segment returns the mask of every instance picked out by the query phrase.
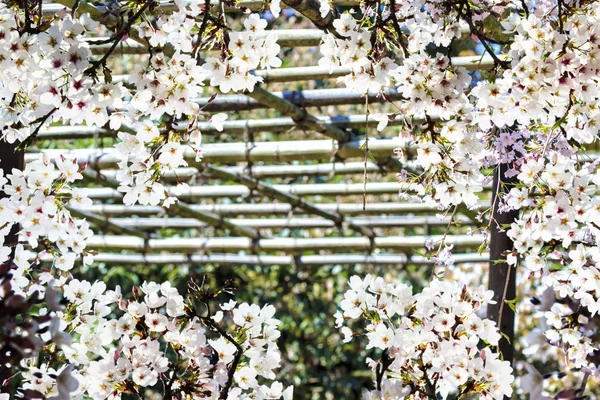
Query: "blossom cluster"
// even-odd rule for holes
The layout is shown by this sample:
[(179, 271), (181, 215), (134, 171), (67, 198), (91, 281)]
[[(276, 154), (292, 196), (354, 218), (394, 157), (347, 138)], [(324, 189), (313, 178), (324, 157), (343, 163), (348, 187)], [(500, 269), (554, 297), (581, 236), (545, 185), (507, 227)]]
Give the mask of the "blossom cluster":
[(478, 312), (490, 302), (494, 293), (481, 287), (475, 290), (469, 290), (456, 282), (434, 280), (420, 293), (413, 295), (411, 287), (402, 283), (394, 284), (385, 282), (383, 278), (368, 275), (363, 279), (355, 275), (349, 280), (350, 287), (340, 305), (342, 312), (337, 314), (337, 322), (345, 336), (345, 342), (362, 333), (344, 325), (347, 320), (362, 320), (367, 324), (364, 333), (368, 339), (367, 349), (374, 348), (385, 351), (380, 360), (369, 360), (369, 364), (378, 374), (377, 389), (370, 394), (375, 398), (388, 398), (399, 399), (419, 393), (435, 399), (438, 395), (445, 399), (452, 392), (459, 396), (477, 393), (486, 398), (497, 399), (511, 395), (513, 378), (510, 363), (499, 358), (499, 354), (486, 347), (481, 350), (479, 346), (496, 346), (501, 337), (493, 321), (479, 317)]
[[(291, 399), (292, 388), (285, 388), (275, 380), (274, 370), (281, 364), (276, 342), (280, 335), (274, 307), (269, 305), (262, 307), (245, 303), (237, 305), (233, 300), (220, 306), (221, 310), (211, 315), (201, 315), (169, 282), (161, 284), (147, 282), (135, 290), (133, 299), (124, 298), (119, 287), (107, 291), (104, 282), (90, 282), (73, 279), (63, 285), (63, 291), (68, 304), (66, 311), (61, 313), (61, 328), (74, 334), (72, 343), (64, 349), (65, 361), (74, 367), (73, 374), (78, 383), (76, 392), (71, 394), (72, 398), (88, 397), (95, 400), (119, 398), (122, 393), (142, 393), (147, 389), (162, 385), (164, 398), (181, 395), (191, 399), (220, 398), (225, 393), (228, 399)], [(60, 382), (47, 372), (51, 365), (31, 366), (25, 375), (27, 383), (23, 388), (38, 391), (48, 398), (60, 392)]]
[[(593, 340), (596, 330), (591, 322), (599, 310), (598, 230), (600, 226), (598, 199), (598, 164), (581, 157), (581, 150), (598, 139), (598, 41), (596, 35), (600, 12), (597, 3), (565, 6), (562, 2), (511, 3), (477, 2), (460, 11), (448, 2), (390, 2), (378, 9), (368, 2), (361, 4), (361, 13), (345, 13), (336, 23), (338, 38), (330, 34), (323, 38), (321, 66), (351, 65), (351, 73), (340, 79), (349, 87), (364, 90), (397, 90), (403, 96), (392, 104), (398, 111), (392, 114), (376, 114), (380, 130), (399, 115), (407, 120), (400, 132), (408, 147), (397, 152), (403, 162), (413, 156), (418, 169), (397, 175), (402, 188), (410, 188), (411, 194), (401, 193), (403, 197), (432, 204), (443, 210), (463, 204), (470, 208), (480, 206), (483, 196), (477, 194), (497, 175), (501, 180), (518, 182), (495, 187), (497, 198), (492, 199), (492, 206), (501, 212), (520, 211), (517, 220), (505, 228), (516, 247), (506, 256), (511, 266), (521, 259), (531, 273), (531, 278), (553, 289), (564, 304), (557, 304), (545, 311), (545, 337), (553, 344), (564, 350), (568, 367), (595, 369), (590, 358), (598, 346)], [(446, 56), (431, 57), (425, 48), (429, 44), (445, 47), (461, 36), (459, 22), (468, 27), (471, 35), (478, 40), (493, 63), (492, 72), (483, 72), (473, 81), (464, 68), (454, 66)], [(507, 41), (493, 48), (495, 41), (484, 21), (487, 17), (496, 17)], [(375, 71), (375, 67), (383, 58), (393, 68), (384, 73)]]
[[(477, 193), (487, 181), (481, 172), (486, 156), (482, 142), (484, 138), (483, 132), (469, 128), (472, 118), (472, 106), (467, 95), (471, 84), (471, 77), (464, 68), (452, 66), (449, 58), (441, 54), (432, 57), (423, 51), (426, 45), (433, 42), (439, 45), (449, 45), (446, 41), (433, 37), (413, 34), (407, 37), (406, 50), (401, 65), (397, 65), (395, 60), (383, 55), (389, 52), (373, 52), (371, 36), (372, 32), (360, 26), (350, 14), (346, 13), (334, 22), (338, 34), (349, 39), (337, 39), (331, 34), (324, 36), (321, 52), (324, 56), (318, 63), (323, 66), (351, 65), (351, 74), (339, 78), (347, 87), (363, 91), (371, 90), (377, 92), (391, 87), (402, 95), (402, 99), (393, 105), (399, 110), (392, 114), (378, 114), (374, 117), (379, 121), (378, 130), (383, 130), (389, 121), (398, 117), (427, 122), (418, 138), (414, 134), (415, 128), (408, 124), (408, 140), (414, 142), (414, 150), (417, 154), (417, 163), (427, 172), (416, 179), (406, 176), (401, 180), (417, 190), (420, 198), (446, 208), (464, 203), (471, 208), (478, 203)], [(428, 13), (420, 24), (416, 13), (414, 23), (408, 23), (416, 30), (424, 30), (433, 34), (441, 29)], [(437, 127), (435, 121), (447, 121), (441, 129)], [(451, 26), (446, 25), (445, 30), (452, 30)]]
[(332, 33), (324, 35), (320, 50), (323, 57), (319, 61), (320, 66), (328, 67), (332, 72), (334, 67), (345, 66), (350, 66), (351, 74), (338, 78), (349, 88), (359, 90), (363, 92), (372, 91), (379, 91), (390, 85), (390, 72), (398, 67), (392, 59), (385, 57), (379, 60), (373, 60), (370, 56), (372, 49), (370, 34), (367, 30), (358, 26), (354, 18), (346, 13), (333, 22), (337, 34), (345, 39), (336, 38)]
[[(30, 294), (36, 291), (44, 292), (44, 285), (55, 277), (72, 269), (78, 257), (82, 258), (84, 264), (92, 264), (94, 255), (85, 251), (87, 239), (93, 235), (88, 222), (73, 218), (68, 207), (74, 207), (91, 205), (91, 200), (87, 197), (86, 189), (71, 187), (72, 183), (82, 178), (80, 165), (74, 160), (58, 159), (55, 164), (48, 161), (47, 157), (42, 155), (38, 159), (28, 163), (23, 171), (15, 169), (5, 177), (0, 174), (0, 189), (6, 196), (0, 200), (0, 215), (2, 227), (0, 231), (0, 262), (9, 262), (15, 269), (13, 275), (12, 288), (16, 293)], [(42, 261), (51, 261), (57, 274), (45, 273), (32, 281), (28, 279), (34, 264), (38, 264)], [(17, 238), (18, 244), (8, 244), (4, 242), (17, 223), (19, 227)]]
[[(538, 160), (531, 159), (522, 167), (519, 175), (525, 185), (533, 185), (533, 189), (525, 187), (511, 189), (505, 198), (507, 208), (522, 210), (522, 215), (507, 231), (515, 244), (515, 251), (523, 257), (525, 266), (533, 276), (540, 276), (544, 284), (553, 288), (560, 298), (571, 298), (587, 310), (587, 316), (574, 307), (556, 304), (546, 312), (546, 319), (549, 326), (545, 333), (551, 342), (567, 349), (567, 359), (576, 367), (588, 366), (587, 356), (597, 348), (588, 336), (592, 332), (583, 328), (591, 317), (597, 315), (600, 309), (597, 294), (600, 272), (597, 266), (600, 261), (600, 254), (598, 246), (598, 223), (600, 219), (598, 212), (598, 201), (594, 196), (597, 190), (599, 172), (595, 162), (578, 167), (572, 158), (551, 150), (549, 163), (545, 165)], [(546, 195), (540, 196), (529, 191), (541, 193), (542, 189)]]
[(0, 86), (1, 118), (0, 127), (3, 139), (9, 142), (24, 141), (33, 136), (49, 123), (61, 119), (75, 124), (87, 121), (91, 124), (101, 122), (113, 100), (102, 94), (102, 90), (84, 73), (89, 66), (90, 51), (89, 46), (84, 39), (84, 35), (93, 31), (98, 24), (85, 14), (76, 20), (68, 14), (62, 13), (46, 31), (35, 34), (26, 32), (20, 33), (17, 29), (18, 16), (3, 3), (0, 7), (0, 57), (1, 61)]
[[(41, 347), (48, 345), (58, 350), (69, 344), (71, 337), (63, 332), (58, 315), (62, 307), (55, 285), (66, 281), (78, 258), (88, 265), (93, 262), (93, 255), (85, 250), (87, 239), (93, 235), (88, 222), (73, 218), (68, 208), (90, 205), (91, 201), (86, 194), (86, 190), (72, 187), (73, 183), (82, 178), (80, 165), (74, 160), (59, 158), (54, 165), (44, 155), (28, 163), (23, 171), (14, 168), (6, 177), (0, 174), (0, 190), (3, 194), (0, 204), (0, 216), (2, 223), (0, 234), (0, 261), (2, 265), (2, 290), (0, 294), (4, 329), (0, 339), (0, 346), (7, 349), (3, 365), (18, 366), (18, 357), (33, 363)], [(57, 385), (55, 390), (56, 400), (66, 399), (74, 389), (70, 365), (62, 364), (56, 369), (32, 369), (40, 378), (52, 376)], [(41, 272), (39, 267), (42, 262), (50, 262), (50, 267)], [(11, 237), (11, 231), (16, 231), (16, 237)]]
[[(223, 92), (251, 90), (263, 79), (253, 73), (254, 69), (280, 67), (279, 47), (273, 34), (265, 35), (266, 20), (253, 13), (244, 22), (244, 31), (227, 33), (226, 20), (219, 26), (207, 26), (209, 10), (200, 10), (198, 4), (176, 1), (179, 11), (161, 16), (153, 23), (146, 20), (140, 24), (139, 34), (153, 47), (170, 46), (176, 50), (168, 56), (163, 53), (151, 55), (146, 66), (138, 65), (131, 75), (132, 90), (120, 83), (113, 83), (105, 57), (92, 62), (88, 38), (93, 35), (98, 25), (87, 13), (76, 19), (64, 10), (45, 23), (38, 22), (33, 32), (18, 29), (23, 16), (5, 5), (0, 5), (0, 57), (3, 66), (0, 75), (0, 100), (2, 104), (2, 138), (10, 142), (20, 141), (24, 148), (32, 143), (39, 132), (53, 122), (109, 127), (118, 132), (119, 144), (115, 147), (120, 169), (118, 177), (126, 204), (171, 205), (177, 199), (168, 196), (159, 178), (162, 174), (187, 164), (186, 145), (190, 146), (198, 162), (202, 156), (200, 131), (196, 122), (203, 119), (210, 120), (220, 131), (226, 114), (212, 115), (202, 111), (196, 100), (204, 93), (206, 81)], [(200, 60), (198, 50), (222, 46), (222, 56)], [(221, 40), (203, 38), (204, 29), (221, 30)], [(104, 73), (104, 83), (98, 80), (99, 69)], [(141, 13), (150, 2), (138, 5)], [(120, 33), (113, 40), (118, 41), (126, 37)]]
[(155, 26), (146, 21), (141, 24), (141, 34), (154, 46), (170, 45), (177, 49), (172, 56), (154, 55), (147, 66), (137, 66), (130, 77), (136, 90), (126, 108), (111, 115), (111, 126), (117, 130), (122, 123), (133, 127), (133, 132), (119, 132), (120, 143), (115, 147), (119, 158), (120, 173), (116, 176), (121, 185), (118, 189), (125, 193), (123, 201), (128, 204), (158, 205), (162, 200), (165, 207), (176, 201), (174, 197), (167, 196), (165, 188), (160, 182), (160, 175), (186, 165), (186, 144), (193, 150), (197, 162), (202, 159), (201, 134), (197, 122), (202, 119), (211, 120), (218, 130), (223, 130), (222, 123), (228, 116), (223, 113), (213, 115), (203, 112), (196, 101), (203, 92), (205, 83), (209, 82), (212, 87), (218, 87), (221, 92), (252, 90), (263, 79), (251, 72), (260, 67), (268, 69), (282, 65), (277, 55), (280, 49), (273, 34), (265, 35), (266, 20), (253, 13), (244, 22), (244, 31), (228, 33), (222, 57), (208, 57), (202, 64), (197, 58), (197, 52), (200, 47), (214, 46), (214, 43), (202, 43), (200, 35), (194, 40), (193, 31), (206, 28), (206, 20), (204, 16), (209, 10), (199, 12), (198, 5), (178, 1), (179, 11), (159, 17)]

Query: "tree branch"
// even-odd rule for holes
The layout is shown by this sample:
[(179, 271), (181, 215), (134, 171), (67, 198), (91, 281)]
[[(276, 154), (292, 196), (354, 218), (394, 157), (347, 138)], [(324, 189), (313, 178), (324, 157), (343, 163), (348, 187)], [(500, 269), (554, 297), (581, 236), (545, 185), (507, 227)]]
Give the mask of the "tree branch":
[(148, 8), (154, 4), (154, 0), (147, 0), (138, 11), (130, 18), (128, 20), (126, 24), (121, 31), (115, 34), (113, 43), (109, 50), (105, 53), (103, 57), (93, 63), (84, 73), (90, 76), (95, 80), (97, 79), (96, 69), (100, 66), (106, 67), (106, 62), (110, 56), (114, 51), (118, 45), (129, 32), (133, 24)]

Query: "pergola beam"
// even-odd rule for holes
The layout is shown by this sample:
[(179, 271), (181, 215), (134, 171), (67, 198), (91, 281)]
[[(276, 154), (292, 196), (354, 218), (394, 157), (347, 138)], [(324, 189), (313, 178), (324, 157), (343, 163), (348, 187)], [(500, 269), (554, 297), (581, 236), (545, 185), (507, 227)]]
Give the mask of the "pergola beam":
[[(265, 7), (265, 2), (262, 0), (241, 0), (235, 7), (227, 6), (225, 8), (225, 13), (241, 13), (244, 8), (254, 12), (264, 11)], [(178, 8), (172, 0), (160, 0), (159, 10), (165, 13), (174, 12), (178, 10)], [(62, 4), (43, 4), (43, 11), (44, 15), (51, 15), (66, 7)], [(359, 4), (359, 1), (349, 0), (330, 0), (330, 4), (338, 6), (355, 6)], [(219, 6), (219, 1), (211, 1), (211, 6)], [(291, 8), (285, 3), (281, 4), (282, 9), (287, 8)], [(55, 0), (59, 3), (61, 3), (61, 0)]]
[[(201, 264), (238, 265), (288, 266), (355, 265), (355, 264), (404, 266), (409, 265), (432, 265), (434, 261), (430, 258), (414, 255), (409, 257), (404, 254), (389, 255), (385, 254), (373, 254), (369, 255), (353, 254), (309, 255), (304, 255), (296, 257), (290, 256), (256, 255), (221, 254), (180, 254), (176, 253), (162, 254), (132, 254), (106, 253), (102, 252), (94, 256), (94, 262), (112, 265), (153, 265), (176, 264)], [(470, 253), (458, 254), (454, 253), (453, 257), (456, 263), (487, 263), (489, 259), (489, 254)]]
[(350, 141), (354, 137), (351, 133), (334, 126), (322, 122), (310, 114), (304, 109), (297, 106), (283, 97), (279, 97), (267, 91), (260, 86), (256, 86), (252, 92), (247, 93), (247, 96), (270, 108), (273, 108), (286, 116), (291, 117), (297, 126), (315, 131), (326, 136), (343, 143)]
[[(333, 79), (350, 74), (353, 70), (348, 66), (331, 67), (311, 66), (303, 67), (276, 68), (269, 70), (256, 70), (255, 74), (262, 77), (265, 83), (302, 81), (313, 80)], [(451, 57), (450, 61), (454, 67), (463, 67), (468, 70), (488, 70), (494, 67), (494, 61), (492, 57), (488, 55), (482, 56), (469, 56)], [(506, 56), (501, 56), (502, 59), (510, 59)]]
[[(325, 89), (303, 90), (276, 92), (271, 92), (272, 95), (286, 100), (299, 107), (314, 107), (338, 105), (349, 105), (364, 104), (365, 100), (365, 96), (359, 91), (349, 89), (338, 88), (334, 89)], [(211, 101), (211, 97), (198, 98), (198, 103), (205, 111), (210, 112), (242, 111), (266, 108), (268, 107), (257, 100), (249, 98), (245, 95), (234, 94), (219, 96)], [(368, 92), (369, 104), (386, 102), (387, 100), (377, 92)], [(394, 101), (402, 99), (402, 95), (395, 89), (389, 89), (383, 92), (387, 99)]]
[[(279, 117), (278, 118), (238, 120), (228, 120), (223, 122), (223, 132), (218, 131), (211, 122), (197, 122), (197, 126), (203, 135), (242, 134), (246, 132), (252, 133), (263, 132), (284, 132), (288, 131), (297, 125), (291, 117)], [(108, 129), (100, 128), (93, 126), (78, 125), (74, 126), (52, 126), (41, 130), (38, 134), (37, 138), (46, 140), (63, 139), (80, 139), (100, 137), (116, 137), (119, 132)], [(352, 115), (348, 116), (323, 116), (315, 117), (318, 121), (320, 127), (323, 124), (331, 125), (340, 129), (361, 128), (365, 126), (367, 120), (366, 115)], [(394, 126), (403, 125), (407, 122), (405, 118), (399, 117), (392, 121), (389, 121), (388, 126)], [(176, 124), (176, 130), (183, 131), (187, 129), (187, 124)], [(368, 118), (369, 123), (377, 123), (372, 114)], [(438, 116), (434, 115), (430, 117), (435, 121), (439, 120)], [(412, 123), (421, 123), (421, 120), (413, 120)], [(305, 127), (306, 130), (311, 131)]]
[[(337, 163), (326, 163), (302, 165), (260, 165), (252, 167), (252, 176), (256, 178), (295, 178), (313, 176), (330, 176), (355, 175), (364, 173), (364, 162), (339, 162)], [(161, 176), (164, 180), (172, 182), (179, 181), (189, 181), (199, 177), (199, 171), (195, 168), (178, 168), (173, 171), (168, 171)], [(397, 168), (386, 160), (379, 162), (367, 161), (367, 173), (379, 173), (384, 174), (390, 172), (400, 172), (401, 168)], [(229, 166), (221, 168), (232, 173), (242, 173), (248, 169), (243, 166)], [(114, 169), (103, 169), (102, 174), (108, 177), (115, 178), (118, 170)], [(403, 166), (408, 170), (415, 168), (414, 162), (410, 162)]]
[[(192, 167), (209, 163), (266, 162), (287, 162), (301, 160), (330, 160), (334, 158), (339, 160), (364, 157), (363, 140), (356, 140), (346, 143), (340, 147), (337, 142), (329, 140), (304, 140), (300, 141), (287, 141), (253, 142), (250, 147), (245, 143), (223, 143), (202, 145), (203, 157), (200, 163), (195, 162), (196, 153), (191, 149), (186, 147), (184, 157)], [(114, 149), (110, 148), (99, 148), (97, 149), (53, 149), (43, 150), (50, 160), (55, 160), (63, 156), (69, 158), (76, 158), (79, 163), (85, 163), (94, 169), (115, 168), (119, 160)], [(398, 138), (391, 139), (369, 139), (369, 151), (374, 158), (384, 158), (392, 156), (396, 148), (403, 147), (404, 143)], [(25, 156), (26, 162), (37, 159), (39, 155), (35, 153), (27, 153)]]
[[(168, 194), (183, 199), (230, 198), (251, 196), (253, 190), (269, 197), (277, 198), (278, 200), (287, 202), (309, 196), (338, 196), (361, 195), (365, 193), (369, 195), (395, 195), (400, 190), (407, 192), (414, 191), (413, 185), (402, 185), (396, 182), (380, 182), (366, 183), (366, 191), (362, 183), (316, 184), (267, 185), (255, 178), (239, 173), (230, 172), (224, 169), (207, 165), (203, 168), (207, 173), (216, 178), (242, 183), (239, 185), (213, 185), (191, 186), (186, 189), (177, 189), (172, 186), (166, 188)], [(88, 188), (88, 196), (93, 200), (118, 200), (122, 198), (122, 193), (112, 188)], [(491, 184), (483, 187), (486, 191), (491, 189)]]
[[(291, 191), (285, 192), (279, 189), (275, 186), (268, 185), (254, 178), (241, 174), (234, 174), (218, 168), (208, 165), (205, 168), (209, 174), (217, 178), (241, 183), (244, 186), (251, 190), (256, 191), (271, 198), (291, 204), (293, 207), (302, 209), (308, 213), (314, 214), (332, 221), (339, 226), (344, 222), (344, 216), (336, 212), (326, 211), (300, 198), (295, 191)], [(374, 237), (374, 233), (370, 228), (354, 224), (346, 221), (349, 228), (363, 235), (367, 236), (372, 240)]]
[[(335, 212), (344, 215), (403, 215), (422, 214), (443, 213), (437, 207), (424, 203), (387, 202), (372, 203), (368, 202), (363, 210), (363, 204), (345, 203), (316, 203), (315, 206), (322, 210)], [(284, 215), (299, 214), (297, 215), (307, 214), (303, 209), (294, 209), (289, 203), (240, 203), (236, 204), (190, 204), (191, 209), (203, 212), (210, 212), (229, 217), (233, 217), (242, 215), (261, 216)], [(167, 211), (162, 207), (137, 205), (125, 206), (121, 204), (96, 204), (88, 207), (83, 207), (79, 209), (103, 215), (115, 217), (135, 215), (161, 215)], [(490, 207), (491, 201), (482, 201), (476, 210), (484, 210)]]
[[(260, 229), (300, 229), (335, 228), (335, 222), (327, 219), (310, 217), (302, 218), (293, 217), (291, 218), (246, 218), (232, 219), (231, 222), (237, 225)], [(194, 218), (170, 217), (166, 218), (156, 217), (154, 218), (110, 218), (110, 223), (126, 228), (134, 228), (138, 230), (173, 229), (201, 229), (211, 226)], [(356, 225), (361, 225), (373, 228), (392, 228), (428, 226), (446, 227), (450, 221), (442, 218), (427, 216), (390, 216), (386, 217), (353, 218), (348, 220)], [(472, 221), (465, 217), (454, 217), (459, 224), (469, 225)]]
[[(224, 228), (235, 234), (255, 240), (261, 237), (260, 233), (255, 229), (237, 225), (220, 215), (205, 211), (194, 210), (188, 205), (181, 201), (179, 201), (169, 208), (170, 211), (179, 215), (196, 219), (212, 226), (216, 229)], [(119, 185), (117, 182), (92, 171), (85, 171), (84, 176), (88, 179), (101, 182), (105, 185), (110, 187), (108, 189), (114, 192), (122, 197), (122, 193), (115, 190)], [(95, 189), (87, 189), (91, 190)]]
[[(316, 29), (305, 29), (301, 30), (285, 29), (279, 29), (277, 30), (269, 30), (255, 36), (258, 38), (263, 38), (270, 34), (274, 35), (278, 44), (283, 48), (311, 47), (319, 45), (322, 41), (323, 31)], [(147, 47), (142, 43), (136, 40), (127, 40), (119, 44), (119, 49), (117, 49), (116, 54), (148, 54)], [(106, 53), (111, 46), (103, 43), (107, 38), (103, 37), (97, 37), (90, 41), (90, 49), (93, 55), (102, 55)], [(260, 72), (261, 70), (255, 72)]]
[(168, 251), (212, 251), (233, 252), (246, 251), (257, 252), (261, 251), (276, 252), (331, 251), (347, 250), (358, 251), (369, 251), (375, 249), (402, 250), (407, 251), (425, 247), (426, 241), (431, 240), (436, 243), (442, 240), (448, 245), (454, 245), (454, 248), (477, 248), (484, 240), (483, 236), (479, 235), (393, 236), (368, 238), (363, 237), (287, 238), (273, 238), (254, 240), (246, 237), (194, 238), (170, 238), (145, 240), (136, 237), (126, 236), (95, 235), (87, 240), (87, 247), (96, 250), (116, 250), (145, 252)]
[(91, 212), (79, 210), (72, 207), (67, 207), (72, 216), (85, 220), (93, 224), (101, 230), (113, 233), (133, 236), (145, 239), (149, 237), (146, 232), (135, 229), (135, 226), (124, 226), (124, 225), (115, 223), (111, 220), (102, 216), (97, 215)]

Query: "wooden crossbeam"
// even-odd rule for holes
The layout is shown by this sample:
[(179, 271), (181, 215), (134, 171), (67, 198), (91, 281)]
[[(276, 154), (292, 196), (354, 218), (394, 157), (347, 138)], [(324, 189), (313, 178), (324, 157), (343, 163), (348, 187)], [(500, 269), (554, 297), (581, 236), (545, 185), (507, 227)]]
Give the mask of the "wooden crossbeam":
[[(193, 218), (210, 225), (218, 229), (226, 229), (233, 233), (250, 238), (255, 240), (261, 237), (260, 233), (255, 229), (237, 225), (222, 216), (211, 212), (195, 210), (185, 203), (181, 201), (179, 201), (168, 209), (170, 211), (184, 217)], [(98, 182), (102, 182), (103, 185), (116, 189), (119, 185), (117, 181), (107, 178), (93, 171), (85, 171), (84, 176), (88, 179)]]
[(349, 228), (363, 235), (373, 239), (375, 235), (372, 229), (365, 226), (361, 226), (344, 220), (344, 216), (336, 212), (326, 211), (290, 192), (284, 192), (259, 180), (240, 173), (236, 174), (228, 172), (222, 169), (209, 165), (204, 168), (211, 175), (221, 179), (238, 182), (252, 190), (256, 191), (271, 198), (286, 202), (292, 205), (293, 207), (302, 209), (308, 213), (320, 216), (324, 218), (332, 221), (340, 227), (345, 221)]

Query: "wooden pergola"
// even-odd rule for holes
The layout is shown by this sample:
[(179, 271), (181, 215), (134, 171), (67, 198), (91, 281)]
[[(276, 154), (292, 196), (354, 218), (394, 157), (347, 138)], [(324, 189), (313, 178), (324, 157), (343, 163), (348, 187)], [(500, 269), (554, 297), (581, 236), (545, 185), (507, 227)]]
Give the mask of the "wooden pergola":
[[(480, 235), (466, 235), (468, 227), (474, 225), (477, 211), (462, 207), (450, 220), (439, 216), (442, 212), (426, 204), (402, 201), (398, 197), (399, 189), (409, 193), (412, 189), (398, 183), (394, 175), (404, 169), (412, 172), (418, 168), (414, 161), (399, 162), (393, 151), (403, 145), (397, 137), (398, 126), (410, 123), (417, 127), (424, 121), (396, 118), (381, 134), (375, 131), (374, 110), (386, 110), (386, 100), (399, 100), (402, 96), (392, 88), (383, 95), (371, 92), (367, 96), (335, 85), (335, 79), (348, 73), (348, 67), (329, 69), (313, 65), (256, 71), (265, 81), (249, 93), (220, 95), (211, 102), (208, 94), (196, 101), (208, 112), (226, 112), (229, 116), (220, 133), (207, 121), (199, 126), (207, 142), (202, 162), (194, 162), (195, 154), (191, 149), (186, 155), (189, 165), (163, 177), (168, 191), (181, 201), (167, 209), (157, 206), (124, 206), (116, 177), (117, 160), (111, 145), (118, 132), (110, 129), (85, 126), (52, 126), (39, 132), (36, 142), (24, 156), (25, 162), (37, 158), (42, 151), (52, 160), (65, 155), (87, 165), (84, 183), (94, 201), (93, 206), (70, 209), (75, 216), (87, 219), (94, 227), (96, 235), (89, 243), (90, 248), (99, 251), (96, 261), (108, 264), (159, 264), (189, 262), (193, 263), (287, 265), (291, 263), (312, 265), (349, 264), (431, 265), (433, 261), (424, 250), (426, 241), (437, 243), (443, 238), (453, 246), (459, 262), (488, 262), (489, 254), (476, 251), (484, 240)], [(288, 57), (299, 51), (315, 64), (323, 30), (331, 25), (335, 12), (322, 19), (316, 0), (284, 1), (281, 7), (294, 8), (299, 17), (309, 21), (311, 28), (276, 30), (278, 42)], [(146, 43), (133, 31), (111, 56), (115, 65), (142, 59), (147, 52)], [(452, 64), (472, 70), (492, 68), (494, 62), (490, 56), (452, 57)], [(81, 0), (77, 12), (88, 12), (110, 32), (116, 22), (89, 2)], [(45, 4), (43, 11), (49, 15), (74, 4), (74, 0)], [(110, 49), (104, 38), (90, 41), (93, 53), (100, 57)], [(263, 1), (241, 1), (238, 6), (260, 12), (265, 6)], [(176, 8), (172, 1), (161, 1), (160, 9), (168, 13)], [(175, 190), (176, 182), (187, 182), (190, 188), (182, 193)], [(112, 78), (127, 85), (128, 77), (125, 72)], [(333, 4), (344, 6), (357, 5), (353, 0), (340, 0)], [(226, 8), (226, 12), (239, 13), (239, 8)], [(448, 228), (456, 235), (444, 235)], [(414, 156), (410, 147), (405, 152)]]
[[(316, 65), (321, 37), (338, 13), (334, 10), (321, 18), (318, 0), (282, 0), (282, 8), (293, 8), (299, 25), (307, 28), (274, 30), (286, 58), (296, 59), (295, 66), (255, 72), (265, 80), (250, 93), (220, 95), (211, 102), (209, 92), (196, 101), (208, 112), (226, 112), (229, 116), (220, 133), (208, 122), (199, 125), (205, 139), (203, 160), (196, 163), (194, 151), (185, 154), (189, 165), (163, 177), (168, 192), (174, 194), (177, 181), (189, 183), (189, 189), (177, 195), (179, 202), (167, 209), (159, 206), (123, 205), (116, 178), (117, 159), (111, 146), (119, 133), (106, 127), (54, 126), (41, 130), (27, 152), (14, 154), (14, 145), (0, 145), (0, 166), (6, 172), (38, 157), (41, 151), (52, 160), (64, 155), (87, 165), (82, 186), (89, 188), (93, 206), (70, 209), (73, 215), (91, 222), (96, 234), (87, 247), (98, 251), (95, 261), (109, 265), (209, 264), (282, 266), (357, 265), (387, 265), (398, 269), (410, 265), (432, 266), (434, 261), (425, 248), (433, 242), (436, 250), (441, 239), (453, 247), (456, 263), (486, 263), (503, 258), (503, 252), (513, 247), (508, 237), (491, 223), (490, 251), (480, 252), (483, 236), (466, 234), (476, 224), (477, 213), (490, 208), (496, 181), (480, 194), (483, 200), (479, 209), (458, 208), (455, 213), (441, 217), (442, 211), (423, 203), (399, 200), (399, 190), (410, 194), (411, 188), (397, 183), (396, 172), (418, 170), (413, 148), (402, 148), (409, 161), (400, 162), (393, 152), (403, 144), (397, 137), (398, 128), (409, 123), (418, 130), (423, 121), (398, 117), (382, 132), (376, 132), (373, 113), (389, 111), (387, 102), (402, 99), (395, 89), (366, 95), (336, 86), (335, 79), (350, 72), (345, 66), (330, 70)], [(146, 43), (134, 29), (110, 56), (111, 63), (121, 66), (121, 73), (113, 75), (113, 81), (128, 84), (127, 65), (143, 60), (147, 53)], [(87, 12), (103, 25), (108, 37), (117, 20), (87, 0), (57, 0), (43, 5), (46, 16), (77, 4), (79, 13)], [(506, 264), (491, 262), (489, 281), (498, 301), (515, 297), (515, 275)], [(491, 69), (495, 61), (488, 55), (453, 57), (451, 63), (469, 70)], [(514, 320), (511, 308), (504, 306), (501, 330), (509, 339), (514, 336)], [(225, 7), (227, 13), (240, 13), (240, 7), (259, 12), (266, 8), (264, 1), (242, 0), (237, 7)], [(97, 43), (90, 41), (92, 52), (100, 58), (111, 50), (104, 37), (98, 37)], [(500, 346), (506, 360), (512, 359), (512, 345), (505, 340)], [(510, 223), (515, 215), (492, 213), (500, 224)], [(172, 1), (161, 1), (160, 10), (170, 12), (176, 8)], [(356, 0), (333, 0), (335, 6), (356, 6)], [(488, 309), (488, 317), (497, 320), (499, 304)], [(161, 50), (168, 56), (174, 50), (168, 46)], [(14, 232), (5, 242), (15, 242)], [(132, 133), (133, 129), (123, 126), (119, 129)], [(466, 26), (464, 40), (470, 40)]]

